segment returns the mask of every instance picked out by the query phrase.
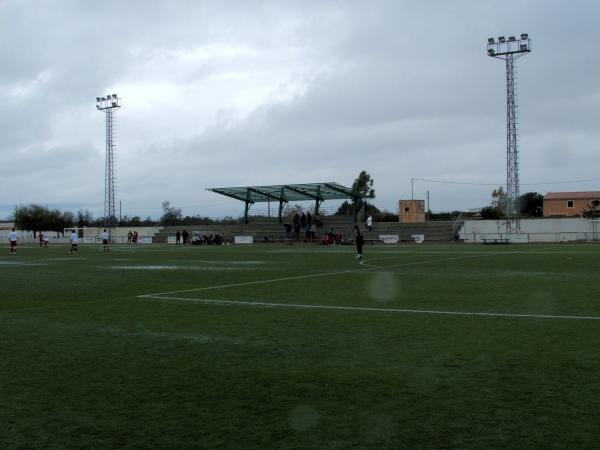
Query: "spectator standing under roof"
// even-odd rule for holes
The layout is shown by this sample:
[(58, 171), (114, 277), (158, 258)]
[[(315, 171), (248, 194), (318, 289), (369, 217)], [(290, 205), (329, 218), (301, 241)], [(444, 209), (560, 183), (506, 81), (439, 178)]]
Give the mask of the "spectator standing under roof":
[(288, 223), (284, 224), (283, 225), (285, 229), (286, 234), (286, 238), (289, 239), (291, 234), (292, 226), (291, 224), (286, 224)]
[(309, 210), (306, 217), (307, 225), (310, 228), (312, 225), (312, 216)]
[(299, 235), (300, 225), (300, 217), (298, 213), (296, 212), (293, 217), (292, 222), (293, 222), (294, 234), (294, 235), (297, 239)]
[(305, 242), (312, 242), (312, 225), (308, 225), (308, 223), (305, 230)]
[(304, 212), (303, 211), (301, 216), (300, 217), (300, 221), (301, 227), (304, 231), (306, 228), (307, 222), (307, 218)]

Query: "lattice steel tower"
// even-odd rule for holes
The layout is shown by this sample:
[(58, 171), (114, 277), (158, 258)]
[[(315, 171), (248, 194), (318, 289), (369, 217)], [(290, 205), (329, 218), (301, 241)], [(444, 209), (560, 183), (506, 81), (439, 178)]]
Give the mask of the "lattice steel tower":
[(520, 188), (518, 153), (517, 106), (515, 84), (515, 60), (531, 51), (531, 42), (528, 34), (522, 33), (519, 39), (514, 36), (505, 37), (500, 35), (497, 42), (494, 38), (488, 38), (487, 51), (488, 56), (505, 60), (506, 65), (507, 115), (506, 141), (507, 145), (506, 206), (505, 204), (506, 228), (508, 233), (520, 233), (520, 208), (519, 204)]
[(96, 106), (97, 110), (104, 112), (106, 116), (105, 137), (106, 150), (105, 169), (105, 188), (104, 211), (104, 226), (111, 228), (117, 225), (116, 202), (116, 194), (115, 183), (116, 179), (115, 166), (115, 151), (114, 128), (113, 113), (122, 106), (122, 99), (115, 94), (110, 94), (105, 97), (96, 97)]

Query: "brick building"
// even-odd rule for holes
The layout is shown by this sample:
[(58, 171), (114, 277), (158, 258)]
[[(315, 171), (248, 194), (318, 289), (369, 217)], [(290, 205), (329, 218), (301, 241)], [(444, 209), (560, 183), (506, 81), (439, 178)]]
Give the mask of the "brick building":
[(581, 216), (583, 211), (600, 208), (600, 191), (588, 191), (586, 192), (550, 192), (545, 195), (543, 201), (543, 217), (576, 217)]
[(399, 200), (399, 222), (408, 223), (416, 223), (425, 222), (425, 204), (424, 200)]

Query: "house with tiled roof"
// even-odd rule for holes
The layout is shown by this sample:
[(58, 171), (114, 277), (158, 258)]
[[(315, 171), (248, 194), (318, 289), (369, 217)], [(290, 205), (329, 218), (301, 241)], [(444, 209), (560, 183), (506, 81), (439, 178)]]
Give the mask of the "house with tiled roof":
[(543, 201), (543, 217), (577, 217), (582, 216), (583, 211), (588, 211), (592, 209), (600, 209), (600, 191), (587, 191), (583, 192), (550, 192), (545, 195)]

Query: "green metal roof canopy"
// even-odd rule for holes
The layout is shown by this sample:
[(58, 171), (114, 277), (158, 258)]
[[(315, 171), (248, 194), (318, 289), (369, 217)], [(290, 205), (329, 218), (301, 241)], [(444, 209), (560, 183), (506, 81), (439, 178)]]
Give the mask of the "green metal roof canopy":
[(325, 200), (344, 199), (358, 199), (360, 196), (355, 193), (351, 188), (346, 187), (334, 182), (325, 182), (321, 183), (293, 184), (261, 186), (209, 188), (207, 190), (245, 202), (245, 210), (244, 219), (247, 224), (248, 210), (253, 203), (279, 201), (279, 221), (282, 221), (281, 213), (282, 215), (283, 204), (292, 201), (307, 201), (311, 200), (315, 201), (315, 213), (318, 213), (320, 204)]

